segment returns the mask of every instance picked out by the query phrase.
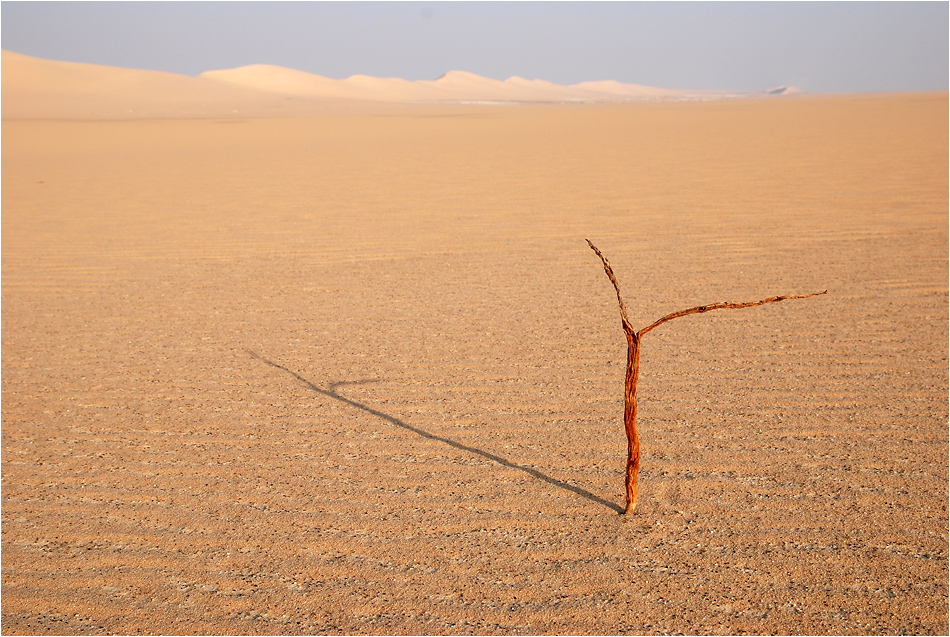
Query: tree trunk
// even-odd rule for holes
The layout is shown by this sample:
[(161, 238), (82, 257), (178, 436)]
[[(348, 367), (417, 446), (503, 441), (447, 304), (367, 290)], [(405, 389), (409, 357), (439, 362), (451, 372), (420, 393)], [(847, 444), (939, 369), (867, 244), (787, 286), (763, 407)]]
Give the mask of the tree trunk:
[(623, 514), (634, 513), (637, 501), (637, 478), (640, 461), (640, 446), (637, 428), (637, 384), (639, 373), (640, 338), (626, 323), (624, 327), (628, 344), (628, 353), (625, 383), (624, 412), (624, 421), (628, 445), (628, 453), (625, 476), (626, 506)]

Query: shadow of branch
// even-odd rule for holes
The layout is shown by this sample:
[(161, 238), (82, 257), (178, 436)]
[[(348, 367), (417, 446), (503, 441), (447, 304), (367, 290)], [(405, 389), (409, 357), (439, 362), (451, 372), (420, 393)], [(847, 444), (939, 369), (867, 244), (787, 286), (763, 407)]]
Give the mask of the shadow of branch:
[(371, 414), (394, 425), (410, 431), (426, 439), (440, 442), (456, 449), (480, 456), (506, 467), (518, 470), (554, 486), (560, 488), (607, 507), (619, 513), (623, 513), (623, 508), (613, 503), (609, 502), (582, 488), (560, 481), (532, 468), (519, 465), (494, 454), (418, 428), (390, 415), (363, 404), (340, 395), (335, 390), (342, 385), (370, 383), (374, 381), (368, 380), (332, 383), (327, 390), (319, 387), (295, 372), (248, 350), (252, 357), (266, 364), (290, 374), (314, 392), (334, 399)]

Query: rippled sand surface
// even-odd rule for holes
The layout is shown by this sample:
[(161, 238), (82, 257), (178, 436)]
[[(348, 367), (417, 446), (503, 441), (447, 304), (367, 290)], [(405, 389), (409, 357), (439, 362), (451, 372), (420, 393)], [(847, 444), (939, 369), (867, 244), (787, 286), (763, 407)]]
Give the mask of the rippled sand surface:
[[(946, 634), (948, 627), (948, 159), (946, 93), (598, 106), (359, 106), (296, 118), (110, 121), (6, 121), (2, 141), (2, 630), (10, 634), (150, 633), (573, 634), (663, 633)], [(625, 441), (621, 421), (625, 345), (613, 290), (585, 237), (597, 244), (614, 266), (636, 326), (692, 305), (830, 290), (825, 297), (680, 318), (644, 337), (639, 390), (643, 461), (638, 512), (620, 516)]]

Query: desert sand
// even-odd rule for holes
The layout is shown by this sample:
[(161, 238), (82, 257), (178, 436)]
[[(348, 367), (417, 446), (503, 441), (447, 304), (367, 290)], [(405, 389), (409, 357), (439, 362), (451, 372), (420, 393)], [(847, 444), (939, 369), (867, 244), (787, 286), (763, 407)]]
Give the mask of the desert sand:
[[(5, 634), (305, 634), (946, 633), (948, 629), (948, 159), (947, 93), (618, 104), (476, 105), (336, 102), (301, 116), (5, 120), (2, 126), (2, 629)], [(644, 338), (639, 389), (643, 455), (638, 512), (623, 517), (623, 367), (626, 350), (614, 292), (586, 237), (611, 259), (636, 327), (691, 305), (830, 290), (824, 297), (684, 318), (664, 325)]]

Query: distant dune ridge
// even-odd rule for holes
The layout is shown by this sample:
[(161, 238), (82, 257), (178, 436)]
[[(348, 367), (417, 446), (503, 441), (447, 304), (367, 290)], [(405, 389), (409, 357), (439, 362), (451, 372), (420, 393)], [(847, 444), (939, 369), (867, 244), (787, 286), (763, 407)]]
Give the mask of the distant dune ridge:
[(41, 59), (4, 50), (2, 54), (2, 119), (93, 119), (286, 114), (329, 102), (348, 101), (426, 103), (448, 102), (519, 103), (610, 102), (659, 99), (669, 100), (712, 99), (727, 97), (783, 95), (796, 91), (785, 86), (759, 92), (674, 90), (621, 83), (613, 80), (593, 81), (564, 86), (538, 79), (511, 78), (501, 81), (462, 71), (450, 71), (435, 80), (413, 81), (357, 75), (341, 80), (274, 65), (257, 64), (233, 69), (207, 71), (195, 77), (170, 73)]

